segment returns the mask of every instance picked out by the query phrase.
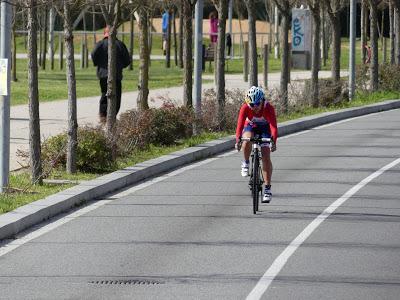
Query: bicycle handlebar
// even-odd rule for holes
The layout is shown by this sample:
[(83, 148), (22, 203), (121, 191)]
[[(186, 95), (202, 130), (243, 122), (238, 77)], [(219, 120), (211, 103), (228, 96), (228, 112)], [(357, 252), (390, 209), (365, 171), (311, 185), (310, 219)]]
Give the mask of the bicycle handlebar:
[(242, 141), (247, 141), (259, 143), (264, 142), (272, 142), (274, 141), (270, 138), (258, 138), (253, 137), (249, 138), (241, 138), (239, 139), (240, 143)]
[(275, 141), (271, 138), (254, 138), (256, 137), (246, 138), (240, 137), (239, 140), (238, 144), (237, 151), (240, 151), (241, 149), (242, 143), (243, 141), (247, 141), (254, 142), (258, 144), (264, 143), (266, 142), (270, 144), (270, 147), (274, 142)]

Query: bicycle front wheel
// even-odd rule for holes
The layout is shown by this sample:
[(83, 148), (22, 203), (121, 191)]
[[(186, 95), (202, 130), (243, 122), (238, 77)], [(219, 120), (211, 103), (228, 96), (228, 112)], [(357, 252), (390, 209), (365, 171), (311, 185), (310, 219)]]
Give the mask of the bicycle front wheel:
[(253, 215), (254, 213), (255, 215), (258, 210), (259, 196), (259, 183), (260, 179), (259, 164), (259, 157), (257, 151), (254, 155), (253, 160), (253, 164), (252, 168), (253, 172), (252, 191), (253, 205)]

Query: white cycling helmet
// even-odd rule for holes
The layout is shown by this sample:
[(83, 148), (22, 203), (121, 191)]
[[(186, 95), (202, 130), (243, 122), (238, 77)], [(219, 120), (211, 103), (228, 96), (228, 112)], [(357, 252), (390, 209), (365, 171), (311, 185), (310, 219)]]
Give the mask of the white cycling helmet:
[(260, 87), (253, 86), (248, 90), (245, 101), (250, 107), (258, 106), (262, 103), (261, 102), (265, 100), (265, 95), (263, 89)]

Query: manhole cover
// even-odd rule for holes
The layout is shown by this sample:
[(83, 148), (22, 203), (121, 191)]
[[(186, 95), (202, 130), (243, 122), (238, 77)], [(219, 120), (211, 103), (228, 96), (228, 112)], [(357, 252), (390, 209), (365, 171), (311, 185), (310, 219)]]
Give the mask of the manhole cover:
[(127, 280), (99, 280), (89, 281), (89, 284), (104, 285), (156, 285), (163, 284), (165, 283), (161, 281), (142, 279), (131, 279)]

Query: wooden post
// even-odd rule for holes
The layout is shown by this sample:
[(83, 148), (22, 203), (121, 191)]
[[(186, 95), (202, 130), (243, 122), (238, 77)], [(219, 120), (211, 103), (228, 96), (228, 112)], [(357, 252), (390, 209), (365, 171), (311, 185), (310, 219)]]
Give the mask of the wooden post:
[(129, 52), (132, 59), (130, 64), (129, 66), (129, 70), (133, 70), (133, 63), (134, 45), (134, 16), (135, 15), (131, 14), (130, 21), (130, 41)]
[(217, 43), (215, 43), (213, 44), (214, 58), (214, 82), (216, 86), (217, 80), (217, 71), (216, 73), (217, 67)]
[(63, 51), (64, 49), (63, 36), (61, 32), (59, 34), (59, 67), (61, 71), (63, 68)]
[(263, 86), (264, 84), (264, 89), (267, 90), (268, 86), (268, 67), (269, 53), (269, 49), (268, 44), (265, 44), (263, 50), (263, 60), (264, 64), (262, 65), (264, 66), (263, 71), (264, 79)]
[(384, 36), (383, 38), (383, 61), (386, 65), (387, 61), (387, 40)]
[(248, 41), (245, 41), (244, 44), (243, 54), (244, 53), (243, 59), (243, 63), (244, 81), (247, 82), (248, 82), (248, 71), (249, 67), (248, 64), (249, 50), (248, 45)]
[(85, 47), (84, 38), (82, 34), (81, 37), (81, 57), (80, 66), (82, 70), (85, 66)]

